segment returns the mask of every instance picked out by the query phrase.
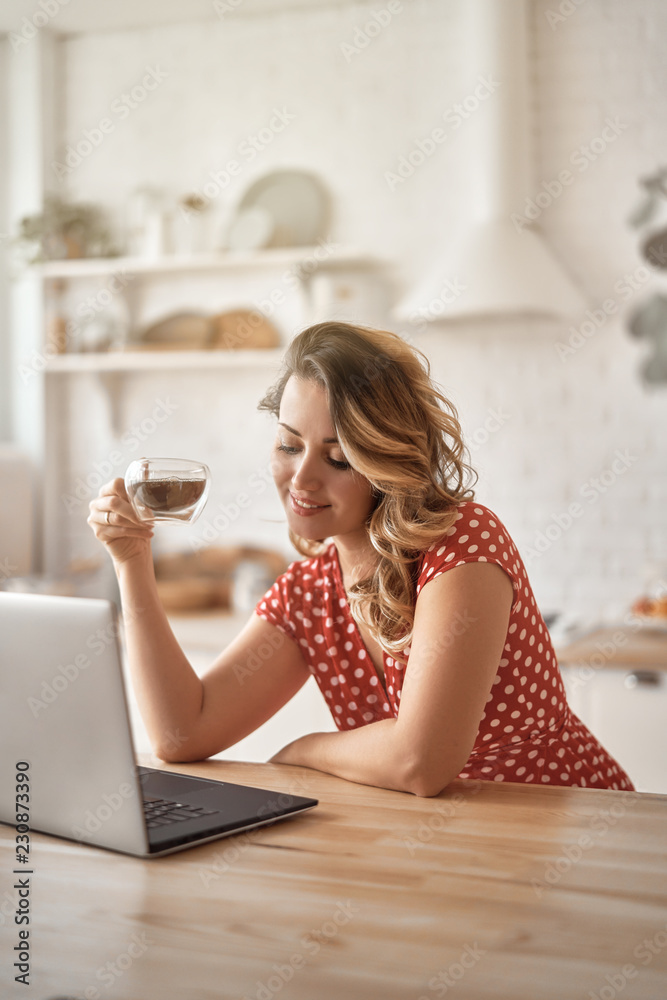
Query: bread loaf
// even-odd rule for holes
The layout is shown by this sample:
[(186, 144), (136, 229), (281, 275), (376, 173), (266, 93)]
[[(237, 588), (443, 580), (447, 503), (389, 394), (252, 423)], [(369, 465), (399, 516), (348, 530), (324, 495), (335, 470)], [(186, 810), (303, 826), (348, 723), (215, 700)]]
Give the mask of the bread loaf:
[(209, 343), (210, 347), (220, 349), (268, 349), (280, 347), (280, 335), (276, 327), (258, 310), (234, 310), (218, 314), (211, 317), (211, 333)]

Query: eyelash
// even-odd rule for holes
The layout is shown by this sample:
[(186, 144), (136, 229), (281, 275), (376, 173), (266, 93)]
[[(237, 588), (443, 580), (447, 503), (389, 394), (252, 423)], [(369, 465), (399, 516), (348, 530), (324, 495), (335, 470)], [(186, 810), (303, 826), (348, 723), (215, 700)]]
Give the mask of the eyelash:
[[(342, 471), (350, 469), (350, 464), (345, 461), (339, 461), (329, 457), (328, 460), (333, 467)], [(281, 451), (287, 454), (292, 455), (297, 453), (299, 449), (281, 444), (277, 446), (277, 450)]]

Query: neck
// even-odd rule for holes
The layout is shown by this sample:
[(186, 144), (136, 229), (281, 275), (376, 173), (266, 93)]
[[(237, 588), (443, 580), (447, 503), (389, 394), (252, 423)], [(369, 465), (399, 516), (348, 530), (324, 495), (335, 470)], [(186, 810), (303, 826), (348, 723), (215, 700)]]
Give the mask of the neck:
[(367, 531), (353, 536), (335, 536), (333, 540), (336, 546), (344, 586), (347, 590), (355, 583), (369, 576), (375, 568), (378, 557), (369, 540)]

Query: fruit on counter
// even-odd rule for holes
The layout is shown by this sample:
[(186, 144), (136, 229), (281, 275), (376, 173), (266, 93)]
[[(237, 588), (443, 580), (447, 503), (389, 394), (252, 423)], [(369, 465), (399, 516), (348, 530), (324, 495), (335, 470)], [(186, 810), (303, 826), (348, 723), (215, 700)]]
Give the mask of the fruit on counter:
[(667, 618), (667, 596), (663, 596), (656, 598), (652, 598), (644, 596), (634, 601), (631, 608), (632, 612), (636, 614), (651, 617)]

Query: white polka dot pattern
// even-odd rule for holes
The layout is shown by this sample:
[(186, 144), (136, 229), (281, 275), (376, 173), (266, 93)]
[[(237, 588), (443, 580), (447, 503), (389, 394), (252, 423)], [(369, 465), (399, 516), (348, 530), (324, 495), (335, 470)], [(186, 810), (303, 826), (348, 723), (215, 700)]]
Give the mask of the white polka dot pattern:
[[(471, 754), (458, 777), (462, 778), (633, 790), (629, 777), (569, 708), (549, 633), (538, 608), (521, 557), (501, 520), (486, 506), (472, 501), (460, 504), (453, 525), (422, 556), (416, 587), (417, 600), (423, 587), (443, 573), (468, 562), (495, 562), (511, 577), (514, 595), (504, 649)], [(345, 597), (336, 547), (332, 542), (321, 556), (292, 563), (258, 603), (255, 611), (299, 644), (301, 654), (324, 695), (338, 730), (352, 729), (398, 714), (404, 675), (410, 672), (409, 647), (404, 651), (404, 662), (384, 655), (384, 684), (366, 649)]]

